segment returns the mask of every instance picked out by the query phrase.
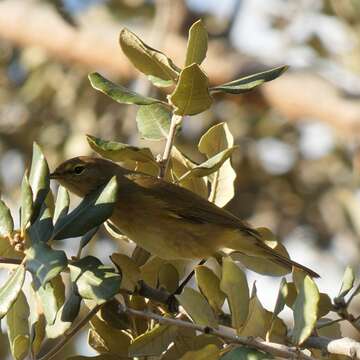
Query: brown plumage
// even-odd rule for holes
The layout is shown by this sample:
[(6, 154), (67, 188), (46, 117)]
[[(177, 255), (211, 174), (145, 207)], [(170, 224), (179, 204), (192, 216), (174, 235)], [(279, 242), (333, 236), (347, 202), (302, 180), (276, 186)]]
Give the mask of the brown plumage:
[(239, 251), (248, 255), (267, 259), (291, 271), (293, 266), (300, 268), (313, 277), (320, 276), (312, 270), (285, 257), (271, 249), (263, 241), (260, 234), (234, 215), (197, 195), (179, 186), (148, 175), (129, 171), (110, 161), (98, 158), (86, 157), (77, 157), (66, 161), (56, 168), (51, 177), (57, 180), (70, 191), (82, 197), (105, 184), (116, 174), (119, 187), (118, 200), (110, 220), (126, 235), (140, 246), (153, 254), (165, 259), (201, 259), (209, 257), (221, 249), (228, 248)]

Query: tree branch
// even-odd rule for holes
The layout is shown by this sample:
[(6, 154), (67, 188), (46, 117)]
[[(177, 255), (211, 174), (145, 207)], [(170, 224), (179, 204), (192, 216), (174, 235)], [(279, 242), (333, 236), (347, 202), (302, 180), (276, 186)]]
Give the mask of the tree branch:
[(204, 326), (197, 325), (190, 322), (178, 319), (166, 318), (153, 312), (137, 310), (127, 307), (123, 305), (119, 305), (120, 311), (131, 315), (156, 320), (161, 324), (172, 325), (180, 327), (190, 328), (206, 334), (212, 334), (230, 342), (251, 347), (279, 357), (291, 359), (315, 360), (314, 358), (303, 353), (299, 349), (275, 343), (268, 342), (250, 337), (237, 336), (232, 328), (221, 326), (217, 329)]

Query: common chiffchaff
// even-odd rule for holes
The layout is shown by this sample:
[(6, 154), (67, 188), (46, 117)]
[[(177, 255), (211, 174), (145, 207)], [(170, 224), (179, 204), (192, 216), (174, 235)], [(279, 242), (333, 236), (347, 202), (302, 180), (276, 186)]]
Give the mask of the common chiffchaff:
[(224, 248), (232, 249), (248, 255), (267, 259), (291, 271), (293, 266), (302, 269), (311, 276), (319, 277), (315, 272), (283, 256), (269, 247), (263, 242), (260, 234), (231, 213), (219, 207), (186, 189), (155, 177), (127, 170), (110, 161), (98, 158), (88, 157), (77, 157), (66, 161), (57, 167), (51, 176), (70, 191), (82, 197), (104, 185), (116, 174), (119, 187), (117, 202), (110, 220), (127, 236), (141, 247), (153, 254), (165, 259), (202, 259), (207, 258)]

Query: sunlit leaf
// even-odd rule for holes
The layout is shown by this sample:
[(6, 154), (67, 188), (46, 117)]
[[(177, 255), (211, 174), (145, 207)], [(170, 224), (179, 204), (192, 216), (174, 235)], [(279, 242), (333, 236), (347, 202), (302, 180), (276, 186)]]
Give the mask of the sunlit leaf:
[(19, 265), (16, 270), (12, 272), (12, 273), (2, 286), (0, 288), (0, 320), (8, 312), (10, 308), (16, 300), (20, 292), (24, 282), (25, 274), (25, 269), (23, 265)]
[(168, 57), (158, 50), (152, 48), (146, 44), (138, 37), (128, 29), (124, 28), (120, 34), (119, 42), (123, 52), (137, 69), (144, 74), (154, 76), (163, 80), (175, 80), (178, 76), (178, 69)]
[(140, 134), (143, 139), (152, 140), (161, 140), (166, 138), (168, 134), (172, 115), (170, 110), (163, 105), (159, 103), (155, 104), (141, 106), (137, 112), (136, 119), (138, 129)]
[(200, 164), (195, 166), (188, 172), (183, 175), (179, 180), (180, 181), (189, 176), (203, 177), (211, 174), (215, 172), (220, 169), (224, 162), (230, 158), (233, 152), (238, 147), (233, 147), (224, 150), (215, 155), (204, 162)]
[(194, 115), (202, 112), (208, 109), (211, 105), (213, 100), (209, 92), (208, 78), (203, 72), (197, 64), (193, 64), (186, 67), (181, 71), (180, 76), (174, 91), (168, 98), (170, 102), (175, 108), (174, 113), (178, 115)]
[[(230, 159), (225, 162), (217, 172), (209, 177), (211, 184), (211, 192), (209, 197), (209, 201), (213, 202), (220, 207), (225, 206), (233, 197), (235, 193), (234, 186), (234, 182), (236, 177), (236, 173), (232, 167)], [(207, 158), (211, 158), (220, 152), (229, 148), (233, 147), (234, 141), (233, 137), (226, 123), (219, 123), (210, 128), (201, 138), (198, 145), (199, 151), (204, 154)]]
[(128, 350), (131, 340), (131, 338), (124, 331), (110, 327), (103, 321), (98, 318), (100, 317), (94, 316), (90, 322), (91, 328), (89, 332), (89, 336), (88, 341), (90, 346), (100, 353), (107, 353), (116, 355), (120, 357), (123, 356), (128, 357)]
[(110, 257), (112, 261), (121, 272), (122, 276), (121, 288), (125, 289), (131, 292), (134, 291), (137, 284), (141, 277), (139, 268), (133, 260), (127, 256), (123, 254), (117, 253), (113, 253)]
[(120, 357), (116, 355), (102, 354), (101, 355), (88, 357), (89, 356), (72, 356), (67, 358), (66, 360), (113, 360), (128, 359), (128, 357)]
[(69, 206), (70, 201), (69, 194), (65, 187), (61, 186), (59, 186), (56, 199), (54, 215), (53, 219), (54, 223), (56, 223), (58, 219), (68, 214)]
[(232, 81), (212, 88), (209, 90), (212, 92), (222, 92), (234, 94), (240, 94), (251, 90), (265, 82), (273, 80), (278, 77), (288, 69), (288, 66), (282, 66), (275, 68), (262, 72), (251, 75), (238, 79)]
[(158, 166), (152, 153), (149, 148), (141, 148), (113, 141), (108, 141), (100, 139), (90, 135), (87, 135), (87, 139), (89, 144), (92, 149), (100, 155), (106, 158), (117, 162), (130, 160), (135, 161), (155, 164), (153, 165)]
[(220, 288), (220, 280), (215, 274), (212, 270), (205, 266), (202, 265), (195, 268), (195, 273), (197, 284), (201, 292), (206, 298), (210, 305), (215, 311), (217, 313), (221, 312), (221, 309), (225, 300), (225, 296), (224, 292)]
[(173, 80), (164, 80), (157, 77), (156, 76), (148, 75), (147, 78), (151, 81), (154, 86), (159, 87), (168, 87), (173, 85), (174, 84)]
[(149, 97), (143, 96), (120, 85), (116, 84), (99, 74), (100, 73), (95, 72), (88, 75), (89, 80), (93, 88), (105, 94), (114, 100), (119, 103), (125, 104), (148, 105), (159, 102), (157, 99)]
[(48, 193), (50, 187), (50, 183), (49, 170), (47, 162), (42, 152), (40, 147), (35, 143), (33, 145), (33, 151), (31, 167), (29, 178), (29, 182), (31, 186), (33, 194), (33, 206), (32, 221), (37, 217), (41, 207)]
[(210, 306), (204, 297), (198, 292), (191, 288), (186, 287), (180, 295), (176, 295), (176, 298), (187, 313), (196, 324), (204, 326), (209, 326), (214, 328), (218, 327), (217, 321), (213, 312)]
[(318, 305), (320, 297), (318, 289), (314, 281), (307, 274), (303, 281), (300, 285), (298, 290), (299, 292), (294, 304), (294, 327), (293, 331), (292, 338), (293, 343), (301, 345), (311, 334), (316, 324), (317, 317), (317, 313)]
[[(171, 156), (170, 168), (174, 178), (178, 180), (186, 173), (190, 171), (197, 165), (191, 161), (174, 146), (172, 149)], [(208, 195), (207, 178), (191, 177), (186, 177), (178, 182), (179, 185), (203, 197), (207, 199)]]
[(30, 312), (30, 317), (35, 315), (36, 319), (31, 324), (31, 350), (32, 354), (36, 355), (38, 354), (40, 350), (46, 334), (45, 330), (46, 322), (44, 314), (31, 314)]
[(243, 336), (247, 336), (260, 337), (265, 339), (267, 330), (269, 329), (272, 316), (271, 312), (264, 309), (262, 305), (257, 296), (255, 283), (254, 285), (252, 295), (250, 299), (248, 317), (243, 325), (239, 334)]
[(12, 231), (13, 233), (14, 225), (13, 220), (9, 209), (6, 205), (1, 199), (0, 201), (0, 236), (1, 236), (5, 237), (11, 235)]
[(160, 356), (174, 340), (176, 336), (178, 331), (177, 327), (173, 326), (165, 325), (156, 325), (153, 329), (135, 338), (129, 347), (129, 355), (134, 357), (143, 356)]
[(21, 360), (25, 359), (29, 351), (30, 344), (29, 323), (28, 325), (29, 311), (29, 306), (26, 299), (24, 294), (21, 290), (16, 300), (8, 312), (6, 317), (7, 325), (7, 330), (10, 346), (11, 352), (14, 360)]
[(339, 292), (338, 297), (343, 297), (347, 295), (347, 294), (352, 288), (354, 284), (355, 278), (354, 270), (349, 266), (348, 266), (345, 271), (343, 277), (341, 288)]
[(52, 325), (55, 321), (57, 313), (61, 307), (64, 303), (65, 299), (65, 288), (64, 284), (60, 275), (58, 275), (48, 282), (44, 286), (39, 285), (37, 289), (35, 289), (40, 300), (42, 305), (47, 324)]
[(101, 224), (111, 216), (117, 199), (118, 184), (115, 175), (107, 184), (98, 190), (91, 193), (84, 197), (81, 203), (69, 214), (60, 218), (55, 225), (53, 239), (58, 240), (73, 237), (81, 236)]
[(27, 174), (25, 174), (22, 181), (21, 190), (21, 222), (20, 227), (23, 233), (32, 216), (33, 206), (33, 195), (32, 191)]
[(65, 268), (67, 264), (67, 260), (66, 256), (64, 252), (60, 250), (54, 250), (50, 248), (50, 246), (44, 243), (40, 242), (41, 243), (36, 243), (26, 250), (26, 267), (39, 281), (42, 286), (55, 277)]
[(208, 35), (203, 23), (202, 20), (198, 20), (190, 27), (189, 32), (187, 47), (185, 65), (186, 66), (190, 65), (194, 63), (200, 65), (205, 58), (207, 50), (208, 42)]
[(249, 290), (247, 280), (245, 275), (243, 271), (234, 263), (230, 257), (223, 258), (222, 278), (220, 284), (220, 289), (226, 294), (228, 301), (230, 309), (232, 321), (232, 326), (239, 331), (245, 322), (248, 316), (249, 312)]
[(97, 304), (101, 304), (112, 298), (116, 294), (119, 292), (121, 280), (121, 276), (111, 267), (102, 265), (102, 263), (96, 258), (92, 256), (88, 256), (77, 261), (73, 262), (69, 265), (70, 273), (72, 282), (76, 283), (79, 295), (83, 298), (96, 301)]
[(274, 316), (277, 316), (284, 308), (286, 303), (286, 299), (288, 295), (288, 290), (287, 283), (285, 278), (282, 278), (280, 285), (278, 294), (277, 299), (275, 305), (274, 312)]
[(194, 360), (192, 359), (201, 360), (216, 360), (220, 358), (220, 350), (217, 346), (213, 344), (210, 344), (199, 350), (190, 351), (181, 357), (181, 360)]

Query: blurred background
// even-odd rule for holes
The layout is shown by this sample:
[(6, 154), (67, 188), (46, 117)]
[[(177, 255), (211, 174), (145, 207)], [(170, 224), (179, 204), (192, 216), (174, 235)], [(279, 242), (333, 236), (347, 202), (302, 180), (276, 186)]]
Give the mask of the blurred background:
[[(30, 165), (32, 142), (36, 141), (41, 145), (52, 169), (60, 162), (72, 156), (92, 154), (85, 138), (85, 134), (153, 148), (154, 153), (162, 152), (164, 144), (142, 141), (137, 134), (134, 108), (116, 103), (92, 89), (87, 79), (87, 73), (97, 71), (114, 81), (142, 93), (165, 98), (166, 94), (157, 92), (144, 77), (135, 70), (121, 52), (118, 42), (120, 28), (127, 26), (151, 46), (163, 50), (179, 65), (184, 63), (187, 29), (198, 17), (203, 19), (209, 33), (209, 51), (203, 67), (214, 85), (275, 66), (289, 64), (291, 69), (278, 79), (247, 95), (239, 96), (217, 96), (211, 110), (186, 120), (177, 140), (181, 149), (195, 160), (202, 160), (196, 146), (200, 137), (209, 126), (220, 121), (227, 122), (240, 148), (233, 160), (237, 173), (236, 195), (227, 207), (235, 214), (255, 225), (269, 227), (283, 240), (292, 257), (319, 272), (322, 276), (318, 283), (321, 291), (336, 297), (345, 267), (350, 264), (358, 274), (360, 254), (360, 152), (360, 0), (185, 0), (0, 0), (0, 195), (12, 207), (14, 216), (19, 203), (20, 185), (24, 171)], [(269, 309), (274, 305), (279, 279), (250, 274), (250, 280), (257, 280), (260, 298)], [(90, 250), (107, 261), (107, 257), (116, 246), (107, 239), (103, 239)], [(87, 336), (84, 332), (79, 341), (67, 347), (67, 353), (89, 353), (89, 349), (82, 345)], [(1, 334), (0, 359), (6, 359), (7, 336)], [(96, 250), (108, 246), (109, 252)], [(353, 311), (359, 314), (360, 303)]]

